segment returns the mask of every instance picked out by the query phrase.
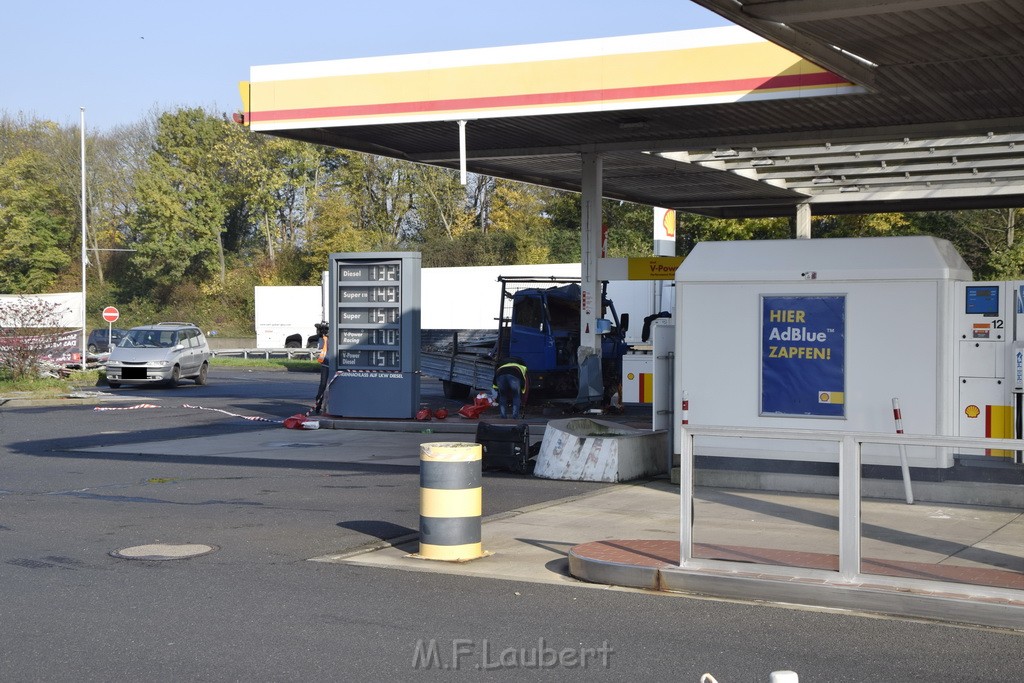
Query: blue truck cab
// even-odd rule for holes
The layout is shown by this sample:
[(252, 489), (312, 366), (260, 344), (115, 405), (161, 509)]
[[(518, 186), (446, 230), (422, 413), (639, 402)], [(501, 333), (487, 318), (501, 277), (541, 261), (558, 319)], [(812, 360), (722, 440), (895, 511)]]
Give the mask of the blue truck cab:
[[(531, 391), (554, 397), (576, 396), (579, 378), (577, 351), (580, 345), (581, 291), (578, 281), (554, 280), (540, 282), (529, 278), (499, 278), (502, 283), (502, 308), (500, 321), (497, 361), (509, 356), (521, 358), (526, 363), (529, 373)], [(620, 321), (613, 304), (606, 296), (606, 283), (602, 283), (602, 318), (611, 313), (611, 328), (601, 336), (602, 370), (606, 399), (620, 389), (622, 358), (629, 348), (623, 339), (628, 325), (628, 314)], [(549, 287), (535, 286), (548, 283)]]

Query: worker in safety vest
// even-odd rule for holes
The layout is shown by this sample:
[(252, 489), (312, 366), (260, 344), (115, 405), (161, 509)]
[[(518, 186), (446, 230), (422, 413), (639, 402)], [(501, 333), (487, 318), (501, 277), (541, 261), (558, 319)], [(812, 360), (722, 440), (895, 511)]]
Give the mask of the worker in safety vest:
[(521, 419), (523, 415), (523, 409), (528, 391), (527, 368), (524, 361), (516, 357), (508, 357), (497, 367), (493, 381), (493, 387), (497, 392), (500, 412), (502, 419), (510, 416), (514, 419)]
[(322, 404), (329, 378), (330, 371), (328, 359), (328, 336), (329, 324), (326, 322), (322, 322), (316, 325), (316, 330), (318, 338), (317, 361), (320, 365), (320, 382), (316, 396), (314, 412), (319, 415), (322, 411)]

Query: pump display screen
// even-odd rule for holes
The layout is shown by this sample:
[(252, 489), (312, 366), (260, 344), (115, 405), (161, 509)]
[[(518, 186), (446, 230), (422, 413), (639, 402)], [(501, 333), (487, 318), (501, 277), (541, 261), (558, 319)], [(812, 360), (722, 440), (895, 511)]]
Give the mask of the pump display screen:
[(999, 290), (998, 286), (988, 285), (982, 286), (966, 286), (966, 299), (965, 314), (987, 315), (996, 316), (999, 312)]
[(338, 369), (381, 370), (399, 370), (402, 366), (402, 262), (398, 260), (367, 261), (363, 258), (337, 262), (337, 326), (335, 338)]

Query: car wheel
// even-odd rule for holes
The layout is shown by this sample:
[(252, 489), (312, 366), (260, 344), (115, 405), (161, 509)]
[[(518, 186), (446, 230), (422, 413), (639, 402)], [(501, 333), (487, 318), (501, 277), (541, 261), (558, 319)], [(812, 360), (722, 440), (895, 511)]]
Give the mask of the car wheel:
[(107, 380), (107, 383), (109, 387), (115, 389), (120, 388), (121, 384), (120, 382), (116, 381)]
[(168, 386), (173, 387), (178, 386), (180, 379), (180, 367), (176, 364), (172, 370), (171, 376), (168, 381)]
[(194, 380), (196, 384), (202, 386), (207, 384), (208, 367), (208, 363), (204, 362), (201, 367), (199, 373)]
[(96, 353), (97, 349), (96, 345), (90, 343), (87, 347), (87, 351), (90, 353)]

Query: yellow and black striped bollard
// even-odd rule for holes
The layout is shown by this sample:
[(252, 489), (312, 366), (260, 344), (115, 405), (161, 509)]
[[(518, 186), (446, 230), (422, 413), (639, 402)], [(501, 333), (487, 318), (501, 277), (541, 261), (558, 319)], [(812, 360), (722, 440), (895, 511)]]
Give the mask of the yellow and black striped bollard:
[(480, 444), (459, 442), (421, 443), (420, 450), (420, 540), (418, 558), (449, 561), (465, 561), (488, 555), (482, 550), (481, 533), (482, 495), (482, 448)]

